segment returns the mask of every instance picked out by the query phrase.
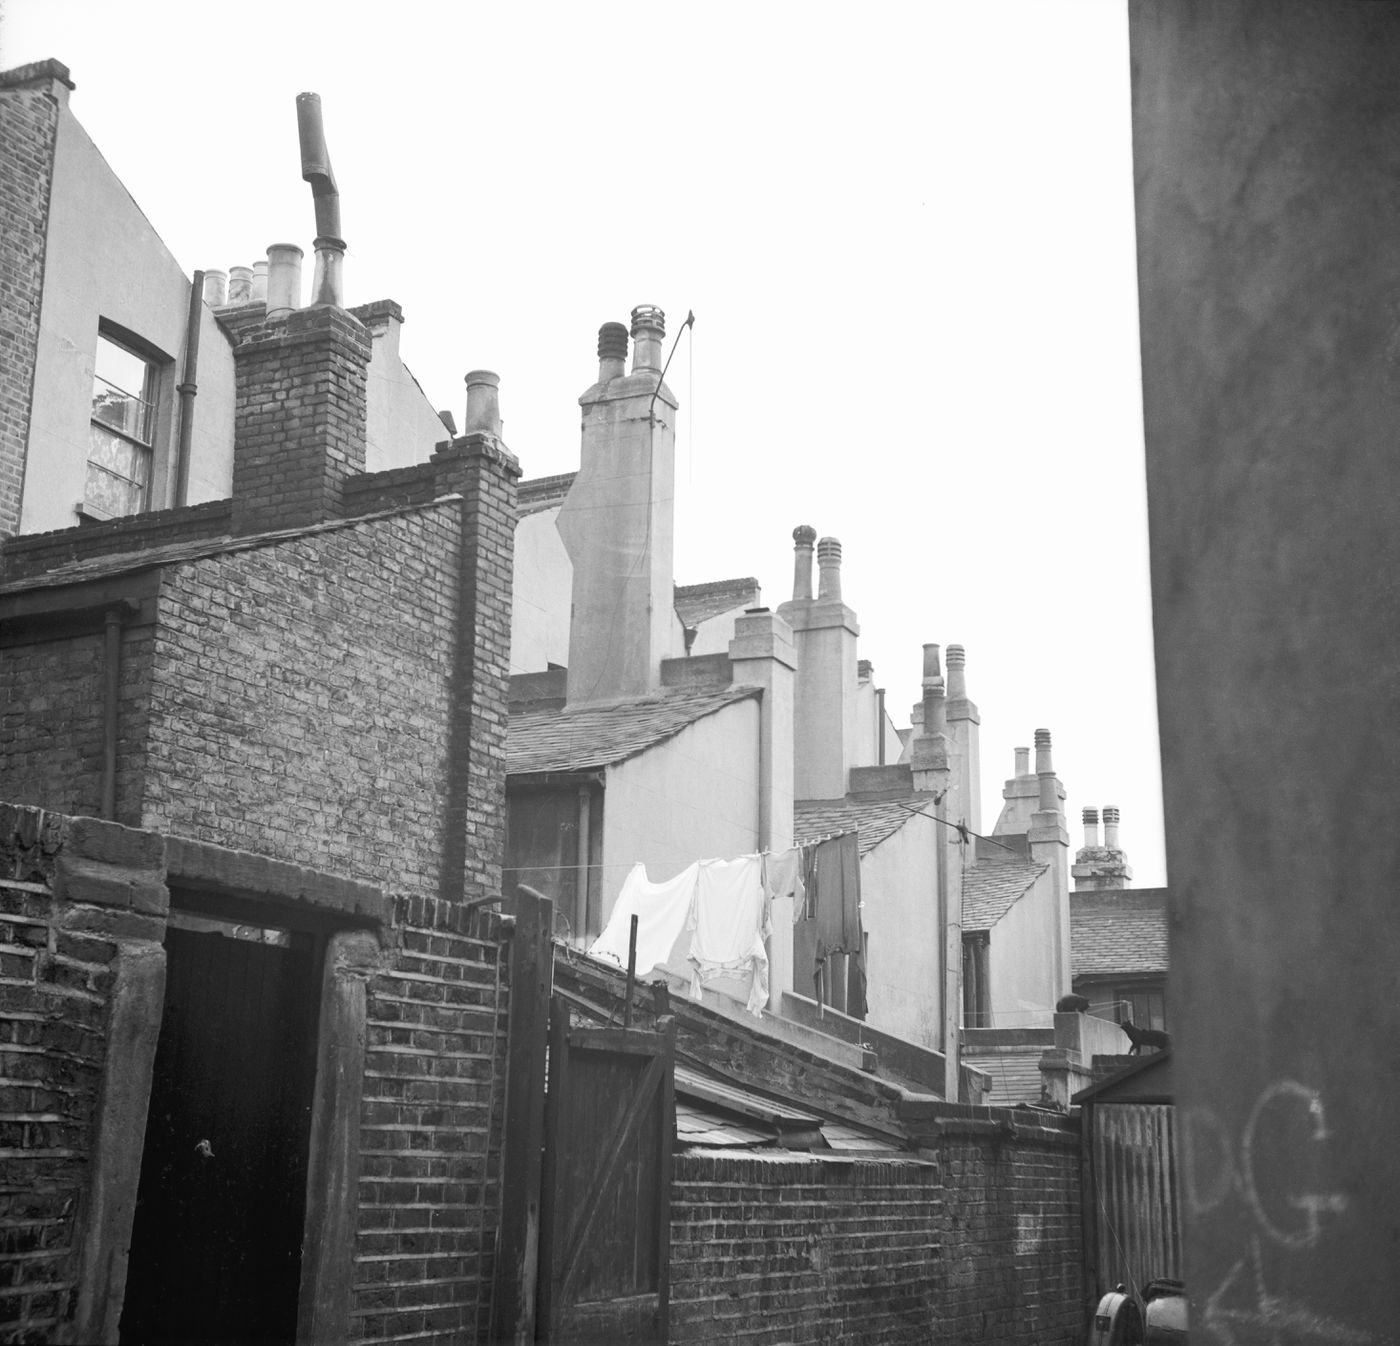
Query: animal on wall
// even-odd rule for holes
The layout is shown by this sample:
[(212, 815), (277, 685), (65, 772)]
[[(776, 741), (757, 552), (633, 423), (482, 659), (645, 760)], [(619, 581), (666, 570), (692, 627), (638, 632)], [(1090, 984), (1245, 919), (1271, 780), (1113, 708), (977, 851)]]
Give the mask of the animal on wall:
[(1156, 1050), (1163, 1050), (1169, 1048), (1171, 1044), (1169, 1035), (1165, 1031), (1139, 1028), (1129, 1021), (1124, 1021), (1120, 1026), (1132, 1044), (1128, 1055), (1140, 1055), (1144, 1047)]
[(1076, 994), (1067, 994), (1058, 1000), (1055, 1008), (1057, 1013), (1068, 1013), (1072, 1012), (1087, 1013), (1090, 1008), (1090, 1002), (1086, 997)]

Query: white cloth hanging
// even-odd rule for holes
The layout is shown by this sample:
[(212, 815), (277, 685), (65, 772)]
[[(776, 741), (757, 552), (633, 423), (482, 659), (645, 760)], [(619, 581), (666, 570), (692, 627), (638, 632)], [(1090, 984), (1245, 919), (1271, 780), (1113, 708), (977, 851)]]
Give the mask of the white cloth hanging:
[(695, 969), (691, 990), (692, 999), (700, 1000), (702, 983), (724, 976), (749, 979), (750, 986), (746, 1008), (760, 1017), (768, 996), (768, 957), (763, 943), (769, 931), (767, 901), (763, 881), (763, 856), (756, 854), (729, 860), (709, 860), (700, 863), (690, 927), (693, 931), (689, 958)]
[(638, 862), (627, 875), (606, 927), (588, 950), (590, 954), (615, 960), (625, 969), (628, 961), (631, 915), (638, 915), (636, 974), (640, 977), (666, 961), (687, 925), (695, 894), (699, 862), (694, 863), (670, 880), (655, 884), (648, 879), (644, 864)]

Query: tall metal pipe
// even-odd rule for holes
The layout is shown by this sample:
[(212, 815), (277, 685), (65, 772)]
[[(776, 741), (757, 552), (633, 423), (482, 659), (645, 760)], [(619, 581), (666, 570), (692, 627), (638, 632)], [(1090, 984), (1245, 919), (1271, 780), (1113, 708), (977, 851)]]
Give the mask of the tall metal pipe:
[(346, 245), (341, 235), (340, 201), (326, 143), (319, 95), (312, 92), (297, 94), (296, 103), (303, 179), (312, 186), (317, 236), (313, 243), (315, 258), (312, 306), (341, 306), (343, 299), (343, 284), (341, 266)]
[(120, 647), (122, 616), (120, 609), (113, 607), (106, 610), (104, 623), (104, 748), (101, 787), (101, 817), (110, 820), (116, 819), (116, 775), (118, 732), (118, 715), (120, 684)]
[(195, 399), (197, 392), (198, 355), (201, 329), (205, 272), (196, 270), (193, 275), (187, 322), (183, 379), (176, 387), (180, 399), (177, 447), (177, 474), (175, 504), (180, 507), (188, 503), (188, 485)]

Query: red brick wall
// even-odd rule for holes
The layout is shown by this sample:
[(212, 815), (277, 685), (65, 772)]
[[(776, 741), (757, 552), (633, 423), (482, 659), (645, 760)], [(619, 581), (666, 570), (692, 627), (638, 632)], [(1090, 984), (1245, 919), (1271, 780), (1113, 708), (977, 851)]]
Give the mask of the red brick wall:
[(0, 89), (0, 329), (5, 335), (0, 351), (0, 538), (18, 531), (37, 344), (47, 227), (59, 109), (53, 90), (53, 78), (66, 78), (68, 71), (52, 61), (8, 72)]
[(0, 1341), (72, 1340), (84, 1220), (91, 1210), (90, 1169), (101, 1086), (107, 1060), (112, 965), (122, 949), (152, 949), (163, 940), (165, 893), (160, 839), (90, 819), (74, 819), (0, 805), (0, 1155)]
[(1012, 1137), (986, 1123), (986, 1134), (947, 1137), (938, 1151), (880, 1159), (687, 1153), (676, 1157), (671, 1233), (671, 1333), (674, 1342), (899, 1343), (920, 1346), (933, 1342), (1069, 1345), (1082, 1340), (1088, 1307), (1083, 1301), (1079, 1215), (1078, 1144), (1073, 1132)]
[[(6, 800), (75, 815), (100, 816), (104, 754), (105, 635), (99, 630), (0, 649), (0, 765), (0, 787)], [(153, 628), (146, 624), (122, 628), (116, 792), (117, 822), (139, 825), (145, 760), (145, 735), (150, 679)]]

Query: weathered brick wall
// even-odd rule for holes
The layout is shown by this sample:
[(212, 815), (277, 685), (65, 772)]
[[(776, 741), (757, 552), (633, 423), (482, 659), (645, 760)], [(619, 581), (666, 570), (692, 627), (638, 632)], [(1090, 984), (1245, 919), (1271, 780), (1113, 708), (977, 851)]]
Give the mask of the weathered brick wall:
[(672, 1339), (677, 1342), (899, 1343), (920, 1346), (933, 1342), (1069, 1345), (1082, 1339), (1087, 1311), (1082, 1289), (1077, 1144), (1073, 1135), (1030, 1127), (1013, 1136), (989, 1123), (982, 1134), (949, 1134), (937, 1149), (914, 1156), (872, 1159), (689, 1153), (676, 1157), (671, 1230)]
[(456, 604), (460, 505), (450, 503), (168, 567), (163, 576), (154, 658), (143, 826), (380, 883), (394, 893), (436, 891), (439, 872)]
[[(0, 648), (0, 796), (11, 802), (35, 805), (66, 814), (101, 816), (104, 755), (105, 636), (101, 630)], [(153, 634), (150, 625), (129, 625), (122, 629), (118, 716), (116, 820), (129, 825), (140, 824)]]
[(54, 79), (66, 79), (68, 71), (56, 62), (45, 62), (8, 72), (0, 83), (0, 335), (0, 482), (0, 538), (18, 531), (39, 325), (40, 303), (59, 105), (54, 93)]
[(90, 1186), (100, 1090), (107, 1057), (114, 965), (120, 956), (156, 950), (164, 934), (163, 852), (159, 838), (90, 819), (76, 819), (0, 804), (0, 1162), (0, 1342), (89, 1340), (75, 1320), (84, 1223), (91, 1206)]
[(466, 1341), (486, 1339), (494, 1248), (501, 1203), (499, 1159), (504, 1115), (509, 953), (498, 916), (465, 911), (458, 903), (415, 897), (398, 902), (403, 947), (391, 971), (371, 982), (361, 1146), (360, 1210), (350, 1327), (356, 1341), (431, 1339)]
[(236, 385), (234, 462), (232, 487), (234, 532), (245, 534), (309, 524), (341, 516), (345, 478), (364, 471), (367, 373), (372, 341), (364, 325), (342, 309), (325, 307), (293, 311), (285, 320), (248, 329), (234, 350)]

